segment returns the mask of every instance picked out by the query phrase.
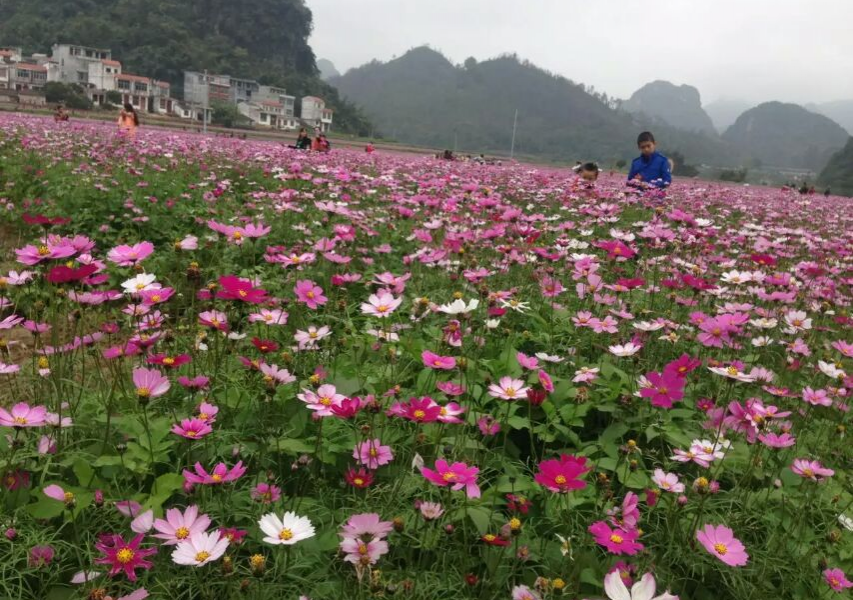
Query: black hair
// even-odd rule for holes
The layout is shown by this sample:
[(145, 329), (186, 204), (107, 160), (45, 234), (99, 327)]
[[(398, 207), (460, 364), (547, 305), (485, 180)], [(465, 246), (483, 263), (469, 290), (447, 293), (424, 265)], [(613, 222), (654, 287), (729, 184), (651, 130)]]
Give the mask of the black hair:
[(647, 142), (656, 143), (654, 136), (651, 132), (647, 131), (643, 131), (645, 132), (640, 133), (637, 139), (637, 144), (639, 145)]
[(124, 110), (132, 114), (133, 116), (135, 126), (139, 126), (139, 118), (137, 113), (133, 105), (129, 103), (124, 103)]
[(581, 165), (579, 171), (595, 171), (599, 173), (600, 169), (597, 163), (593, 162), (586, 162)]

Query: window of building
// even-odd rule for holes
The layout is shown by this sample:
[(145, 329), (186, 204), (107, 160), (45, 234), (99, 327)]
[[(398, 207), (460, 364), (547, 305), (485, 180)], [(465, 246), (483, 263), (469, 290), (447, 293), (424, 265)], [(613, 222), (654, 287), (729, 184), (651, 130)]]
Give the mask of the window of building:
[(118, 89), (123, 90), (130, 90), (130, 82), (126, 80), (118, 80), (117, 85)]

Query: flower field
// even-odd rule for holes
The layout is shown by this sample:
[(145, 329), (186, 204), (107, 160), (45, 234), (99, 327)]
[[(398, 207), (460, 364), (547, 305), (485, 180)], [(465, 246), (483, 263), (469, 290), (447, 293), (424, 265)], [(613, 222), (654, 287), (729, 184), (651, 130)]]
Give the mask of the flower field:
[(143, 129), (132, 143), (107, 126), (2, 114), (0, 123), (0, 598), (19, 599), (424, 599), (811, 599), (849, 596), (853, 566), (853, 446), (846, 435), (853, 387), (853, 200), (680, 180), (666, 194), (627, 192), (621, 175), (603, 175), (594, 190), (579, 186), (570, 171), (521, 165), (481, 166), (414, 156), (339, 151), (317, 156), (274, 144)]

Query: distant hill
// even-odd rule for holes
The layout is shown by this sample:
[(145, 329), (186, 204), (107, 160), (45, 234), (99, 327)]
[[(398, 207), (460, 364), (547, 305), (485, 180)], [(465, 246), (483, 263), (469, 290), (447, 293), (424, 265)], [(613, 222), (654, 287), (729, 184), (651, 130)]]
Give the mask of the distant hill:
[(699, 131), (710, 134), (715, 136), (716, 130), (711, 119), (702, 107), (700, 93), (696, 88), (688, 85), (677, 86), (667, 81), (658, 80), (644, 86), (638, 90), (627, 100), (622, 105), (622, 109), (635, 114), (643, 114), (668, 124), (679, 129), (690, 131)]
[(612, 109), (603, 98), (588, 94), (584, 86), (545, 71), (512, 55), (478, 62), (472, 58), (456, 67), (441, 54), (426, 47), (420, 47), (386, 63), (374, 61), (329, 81), (346, 97), (361, 106), (383, 135), (408, 143), (473, 152), (510, 153), (514, 114), (518, 108), (517, 154), (542, 156), (562, 161), (599, 160), (609, 164), (619, 159), (628, 159), (636, 154), (636, 134), (652, 125), (664, 151), (679, 150), (690, 163), (731, 164), (736, 158), (732, 148), (717, 138), (678, 130), (669, 126), (656, 124), (649, 117), (638, 117)]
[(328, 59), (318, 59), (316, 63), (320, 73), (320, 77), (324, 80), (328, 81), (331, 78), (340, 76), (340, 72), (336, 68), (334, 64)]
[(832, 154), (844, 147), (849, 136), (841, 126), (827, 117), (809, 111), (799, 105), (776, 102), (768, 102), (746, 111), (723, 134), (723, 139), (739, 148), (747, 158), (757, 159), (769, 166), (820, 170), (825, 166)]
[(853, 196), (853, 137), (851, 137), (844, 148), (832, 156), (826, 166), (821, 173), (818, 180), (821, 186), (826, 186), (831, 187), (833, 193), (842, 195)]
[(173, 92), (179, 97), (183, 86), (183, 70), (208, 70), (237, 76), (255, 78), (265, 84), (283, 86), (294, 96), (319, 95), (335, 110), (335, 129), (356, 133), (370, 131), (370, 125), (354, 106), (340, 100), (336, 90), (320, 80), (313, 51), (308, 42), (312, 27), (312, 13), (303, 0), (148, 0), (144, 2), (121, 0), (0, 0), (0, 44), (22, 46), (26, 53), (49, 53), (54, 42), (71, 43), (111, 49), (114, 58), (122, 62), (125, 72), (148, 76), (173, 83)]
[(845, 128), (847, 132), (853, 135), (853, 100), (839, 100), (818, 104), (807, 104), (806, 108), (814, 112), (825, 115), (835, 121), (840, 125)]
[(725, 99), (719, 99), (703, 106), (705, 111), (713, 121), (715, 127), (719, 133), (722, 133), (735, 122), (740, 115), (752, 107), (753, 105), (743, 100)]

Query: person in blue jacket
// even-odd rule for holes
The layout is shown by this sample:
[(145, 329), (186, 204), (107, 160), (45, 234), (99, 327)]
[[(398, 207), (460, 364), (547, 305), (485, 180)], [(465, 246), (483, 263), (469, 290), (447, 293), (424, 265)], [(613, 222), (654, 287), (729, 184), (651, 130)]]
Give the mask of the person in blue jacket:
[(671, 165), (669, 159), (656, 151), (656, 142), (652, 133), (647, 131), (640, 134), (637, 141), (641, 156), (633, 160), (628, 177), (629, 184), (641, 183), (659, 188), (667, 188), (671, 183)]

